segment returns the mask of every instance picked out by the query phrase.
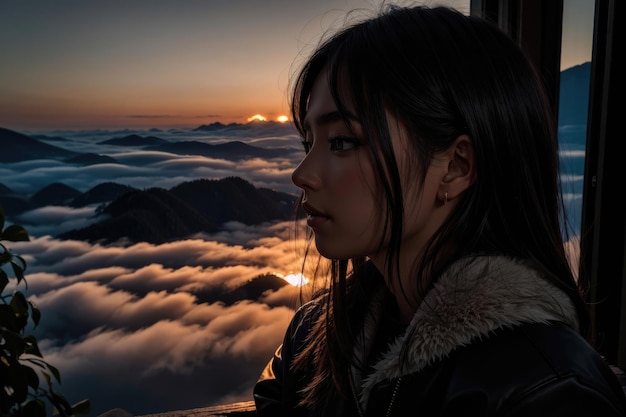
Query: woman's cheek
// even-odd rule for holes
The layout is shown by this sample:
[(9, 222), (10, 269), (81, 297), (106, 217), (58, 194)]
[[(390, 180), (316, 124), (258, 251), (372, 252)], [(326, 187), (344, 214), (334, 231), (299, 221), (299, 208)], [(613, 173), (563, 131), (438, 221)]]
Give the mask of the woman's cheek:
[(347, 168), (339, 171), (335, 177), (335, 181), (332, 182), (334, 192), (338, 195), (346, 195), (365, 191), (370, 193), (372, 189), (367, 180), (367, 173), (359, 166)]

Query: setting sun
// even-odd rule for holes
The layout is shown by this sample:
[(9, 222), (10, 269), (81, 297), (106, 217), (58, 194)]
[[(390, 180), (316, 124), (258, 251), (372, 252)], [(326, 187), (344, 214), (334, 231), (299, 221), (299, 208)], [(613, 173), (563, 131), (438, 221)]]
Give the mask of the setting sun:
[(247, 119), (248, 122), (257, 121), (267, 121), (267, 118), (259, 114), (255, 114)]
[(308, 283), (308, 279), (301, 273), (296, 273), (298, 274), (290, 274), (286, 276), (281, 276), (281, 279), (282, 278), (290, 284), (297, 287), (301, 287), (307, 284)]
[(281, 123), (285, 123), (289, 121), (289, 118), (287, 116), (283, 115), (282, 115), (277, 118), (277, 121)]

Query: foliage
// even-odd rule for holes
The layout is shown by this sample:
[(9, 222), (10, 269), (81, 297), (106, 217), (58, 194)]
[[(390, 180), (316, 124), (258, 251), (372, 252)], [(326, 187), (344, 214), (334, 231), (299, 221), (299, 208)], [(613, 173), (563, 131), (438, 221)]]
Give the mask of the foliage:
[[(24, 334), (30, 320), (36, 328), (41, 319), (41, 311), (17, 289), (10, 294), (4, 294), (11, 279), (16, 279), (16, 289), (21, 283), (27, 288), (24, 272), (26, 268), (26, 262), (21, 256), (13, 254), (2, 242), (30, 241), (27, 231), (21, 225), (11, 225), (4, 228), (5, 218), (3, 210), (0, 206), (0, 417), (45, 417), (47, 413), (46, 408), (46, 399), (52, 407), (53, 413), (64, 417), (86, 415), (90, 407), (88, 399), (71, 406), (66, 399), (53, 388), (54, 383), (61, 383), (60, 373), (56, 368), (45, 361), (34, 336)], [(46, 384), (41, 384), (44, 379)]]

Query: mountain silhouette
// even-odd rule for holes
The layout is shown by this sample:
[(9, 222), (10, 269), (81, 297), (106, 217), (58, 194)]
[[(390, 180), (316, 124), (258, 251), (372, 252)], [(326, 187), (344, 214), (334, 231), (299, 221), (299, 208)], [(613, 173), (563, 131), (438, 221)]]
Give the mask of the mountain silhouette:
[(84, 153), (65, 159), (64, 162), (74, 164), (78, 164), (84, 166), (99, 164), (110, 163), (118, 163), (118, 161), (113, 158), (109, 156), (96, 154), (92, 153)]
[(14, 192), (6, 186), (0, 186), (0, 204), (3, 208), (6, 216), (10, 218), (30, 210), (45, 206), (69, 206), (77, 198), (84, 194), (71, 187), (59, 182), (54, 182), (42, 188), (29, 197)]
[(285, 280), (273, 274), (260, 275), (237, 287), (232, 289), (227, 288), (223, 286), (206, 288), (198, 290), (192, 291), (197, 298), (199, 303), (210, 303), (220, 302), (228, 306), (233, 304), (242, 300), (249, 300), (256, 301), (260, 300), (263, 294), (269, 290), (276, 291), (288, 284)]
[(561, 72), (559, 106), (559, 126), (570, 125), (585, 125), (587, 121), (590, 81), (591, 63), (588, 62), (569, 68)]
[(69, 205), (73, 207), (83, 207), (88, 205), (109, 202), (114, 200), (124, 194), (135, 189), (135, 188), (125, 185), (118, 184), (113, 182), (106, 182), (99, 184), (87, 191), (75, 197)]
[(270, 135), (282, 136), (292, 134), (297, 134), (295, 127), (290, 123), (282, 123), (274, 121), (253, 121), (245, 124), (235, 123), (224, 124), (220, 122), (216, 122), (206, 125), (199, 126), (192, 130), (214, 134), (220, 134), (227, 135), (232, 134), (240, 136), (244, 133), (249, 132), (255, 137), (262, 137)]
[(82, 194), (80, 191), (73, 188), (62, 183), (57, 182), (50, 184), (36, 192), (30, 199), (32, 204), (37, 207), (53, 205), (58, 206), (68, 206), (72, 200)]
[(130, 242), (139, 242), (162, 243), (170, 240), (175, 237), (183, 237), (200, 232), (210, 232), (216, 230), (217, 225), (209, 220), (204, 218), (188, 204), (162, 188), (150, 188), (145, 190), (132, 190), (124, 194), (112, 202), (102, 210), (99, 215), (104, 220), (82, 229), (67, 232), (57, 236), (62, 239), (74, 239), (92, 242), (112, 243), (125, 241)]
[(67, 139), (60, 137), (50, 137), (42, 135), (30, 136), (11, 130), (0, 127), (0, 148), (2, 151), (0, 154), (0, 163), (9, 163), (40, 159), (52, 159), (61, 161), (72, 164), (78, 164), (84, 166), (105, 163), (116, 163), (117, 161), (113, 158), (108, 156), (91, 153), (86, 153), (76, 152), (42, 142), (41, 140), (50, 140), (58, 142), (67, 142)]
[(3, 149), (0, 153), (0, 163), (8, 163), (36, 159), (50, 159), (61, 160), (77, 156), (79, 153), (71, 151), (45, 143), (26, 135), (4, 128), (0, 127), (0, 149)]
[(8, 187), (0, 184), (0, 204), (9, 218), (17, 216), (27, 211), (48, 205), (56, 205), (67, 206), (77, 208), (95, 204), (108, 203), (125, 193), (135, 188), (110, 182), (102, 183), (83, 193), (62, 183), (56, 182), (49, 184), (35, 192), (32, 196), (26, 196), (16, 193)]
[(154, 145), (168, 143), (167, 140), (152, 136), (144, 137), (136, 134), (132, 134), (119, 138), (114, 138), (103, 141), (97, 143), (100, 144), (105, 144), (121, 146), (133, 146), (131, 147)]
[(12, 217), (20, 213), (33, 209), (34, 205), (28, 199), (17, 193), (8, 187), (0, 183), (0, 204), (5, 214), (8, 218)]
[(261, 148), (249, 145), (239, 141), (235, 141), (214, 145), (196, 141), (182, 141), (184, 142), (168, 143), (144, 147), (144, 149), (171, 153), (182, 155), (198, 155), (213, 158), (236, 161), (244, 159), (259, 158), (274, 158), (288, 155), (293, 153), (294, 149), (282, 148)]
[(188, 202), (199, 212), (221, 224), (228, 221), (238, 221), (245, 224), (255, 224), (268, 221), (286, 219), (290, 218), (295, 202), (295, 197), (289, 194), (265, 189), (257, 189), (250, 183), (238, 177), (230, 177), (219, 180), (213, 180), (201, 179), (182, 183), (172, 188), (171, 193)]
[(151, 188), (144, 190), (133, 190), (126, 192), (98, 211), (99, 222), (84, 228), (65, 232), (57, 237), (64, 239), (73, 239), (105, 243), (117, 243), (147, 242), (156, 244), (188, 237), (200, 233), (211, 233), (217, 231), (222, 224), (229, 221), (236, 221), (246, 224), (258, 224), (263, 222), (290, 219), (296, 199), (293, 195), (265, 189), (258, 189), (248, 182), (238, 177), (229, 177), (219, 180), (198, 180), (182, 183), (169, 190), (161, 188)]

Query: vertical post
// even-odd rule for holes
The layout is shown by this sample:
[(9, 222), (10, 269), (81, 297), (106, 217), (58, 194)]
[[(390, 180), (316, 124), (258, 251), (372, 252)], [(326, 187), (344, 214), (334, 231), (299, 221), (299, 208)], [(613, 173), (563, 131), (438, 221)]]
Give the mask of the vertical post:
[(554, 113), (554, 121), (556, 126), (558, 118), (558, 103), (560, 79), (560, 70), (563, 10), (563, 0), (470, 0), (470, 13), (487, 19), (495, 23), (518, 43), (526, 55), (538, 70), (550, 97), (551, 103)]
[(619, 80), (625, 73), (624, 65), (618, 57), (618, 51), (624, 51), (624, 24), (619, 22), (626, 18), (623, 0), (597, 0), (595, 13), (588, 122), (582, 211), (580, 276), (586, 276), (590, 283), (589, 299), (593, 321), (596, 327), (597, 347), (610, 363), (626, 370), (626, 206), (623, 194), (626, 189), (626, 174), (623, 170), (626, 151), (620, 120), (623, 116), (619, 103), (624, 98), (623, 81)]

